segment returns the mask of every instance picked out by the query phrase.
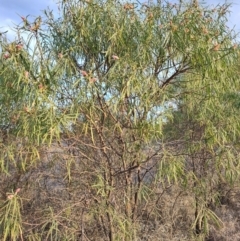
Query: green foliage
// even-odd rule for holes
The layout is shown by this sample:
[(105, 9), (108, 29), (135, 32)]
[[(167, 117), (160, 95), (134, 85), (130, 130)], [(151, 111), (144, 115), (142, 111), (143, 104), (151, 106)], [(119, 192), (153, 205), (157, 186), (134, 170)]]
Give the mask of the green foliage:
[(22, 227), (21, 206), (21, 200), (18, 196), (17, 194), (18, 190), (14, 193), (9, 193), (7, 197), (8, 200), (1, 204), (0, 209), (0, 234), (3, 241), (8, 240), (10, 240), (9, 239), (14, 241), (19, 239), (23, 240), (22, 231)]
[[(170, 187), (180, 193), (166, 215), (177, 216), (181, 209), (175, 212), (180, 194), (185, 193), (193, 205), (188, 207), (192, 222), (188, 224), (187, 237), (205, 237), (209, 234), (211, 225), (221, 227), (221, 221), (209, 206), (216, 206), (221, 192), (218, 187), (223, 183), (234, 186), (239, 180), (239, 85), (238, 71), (239, 52), (235, 33), (226, 26), (228, 3), (214, 8), (192, 2), (167, 3), (160, 1), (146, 5), (138, 1), (130, 2), (110, 0), (102, 1), (89, 0), (81, 1), (68, 0), (59, 3), (61, 15), (57, 20), (50, 11), (32, 21), (22, 16), (23, 23), (15, 29), (21, 43), (11, 42), (2, 36), (0, 44), (0, 147), (1, 194), (21, 186), (23, 190), (22, 206), (17, 195), (6, 201), (6, 197), (0, 197), (2, 201), (0, 229), (3, 240), (96, 240), (134, 240), (143, 238), (144, 230), (151, 230), (149, 222), (163, 222), (164, 200)], [(156, 231), (152, 240), (160, 238)], [(170, 227), (175, 227), (171, 219)]]

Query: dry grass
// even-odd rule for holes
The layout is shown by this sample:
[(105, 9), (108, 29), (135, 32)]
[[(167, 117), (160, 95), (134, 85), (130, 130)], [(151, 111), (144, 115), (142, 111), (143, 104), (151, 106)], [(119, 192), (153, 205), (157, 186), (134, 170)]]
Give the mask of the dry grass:
[[(112, 194), (110, 206), (106, 206), (104, 203), (105, 198), (93, 187), (96, 182), (96, 175), (92, 170), (97, 167), (96, 163), (90, 163), (78, 157), (74, 158), (70, 155), (73, 161), (68, 170), (67, 164), (70, 159), (66, 153), (56, 147), (49, 149), (43, 150), (38, 165), (32, 167), (25, 173), (20, 175), (14, 168), (11, 175), (2, 175), (0, 180), (1, 194), (1, 201), (3, 202), (7, 199), (6, 195), (6, 190), (16, 189), (16, 187), (21, 187), (21, 191), (18, 195), (22, 202), (21, 211), (23, 227), (23, 240), (35, 240), (50, 240), (49, 231), (55, 238), (55, 240), (63, 240), (63, 236), (69, 240), (97, 241), (101, 240), (106, 241), (106, 236), (104, 228), (108, 222), (106, 214), (109, 207), (112, 212), (114, 229), (117, 235), (113, 241), (124, 240), (128, 241), (128, 238), (123, 239), (121, 226), (125, 221), (123, 194), (124, 183), (119, 176)], [(209, 237), (195, 236), (193, 224), (195, 217), (195, 203), (194, 194), (180, 185), (176, 183), (165, 185), (161, 182), (152, 184), (150, 182), (146, 184), (151, 191), (149, 197), (142, 198), (138, 206), (135, 223), (132, 227), (136, 233), (136, 240), (141, 241), (220, 241), (236, 241), (240, 240), (240, 225), (239, 221), (240, 211), (240, 186), (230, 187), (226, 184), (221, 186), (221, 197), (216, 202), (211, 204), (210, 209), (214, 211), (221, 220), (223, 225), (219, 228), (211, 221)], [(56, 236), (57, 229), (61, 233)], [(70, 178), (68, 175), (70, 169), (71, 173)]]

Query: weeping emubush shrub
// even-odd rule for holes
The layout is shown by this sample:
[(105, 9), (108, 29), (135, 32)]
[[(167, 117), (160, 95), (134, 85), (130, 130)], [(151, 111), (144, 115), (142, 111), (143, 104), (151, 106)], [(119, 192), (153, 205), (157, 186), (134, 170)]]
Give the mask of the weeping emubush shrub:
[[(61, 17), (55, 19), (52, 12), (45, 10), (45, 18), (37, 18), (33, 21), (26, 17), (18, 30), (19, 37), (27, 33), (29, 37), (23, 39), (21, 47), (4, 39), (1, 43), (0, 87), (0, 124), (4, 130), (1, 153), (1, 172), (6, 174), (0, 178), (2, 194), (21, 185), (23, 193), (21, 208), (18, 196), (14, 194), (13, 198), (3, 203), (1, 225), (3, 238), (31, 240), (138, 240), (174, 239), (185, 225), (185, 240), (207, 237), (212, 223), (222, 224), (210, 207), (216, 203), (219, 182), (238, 181), (239, 166), (236, 141), (239, 137), (238, 116), (229, 103), (228, 109), (222, 102), (228, 95), (237, 91), (239, 87), (236, 64), (239, 53), (234, 34), (226, 27), (228, 4), (211, 8), (200, 4), (180, 1), (177, 5), (163, 2), (144, 4), (137, 2), (101, 1), (69, 1), (60, 2)], [(10, 210), (14, 210), (14, 215), (10, 215)]]

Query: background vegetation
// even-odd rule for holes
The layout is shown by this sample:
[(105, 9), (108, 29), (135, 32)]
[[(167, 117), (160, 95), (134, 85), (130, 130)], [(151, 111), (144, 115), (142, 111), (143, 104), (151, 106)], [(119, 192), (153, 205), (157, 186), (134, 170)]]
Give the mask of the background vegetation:
[(22, 25), (16, 27), (16, 42), (9, 41), (6, 34), (1, 33), (0, 52), (0, 234), (1, 240), (82, 240), (112, 241), (163, 240), (239, 240), (239, 176), (240, 168), (239, 164), (240, 113), (239, 50), (236, 34), (226, 26), (229, 4), (219, 5), (213, 8), (195, 1), (179, 1), (176, 5), (160, 0), (143, 4), (138, 1), (129, 2), (112, 0), (64, 0), (59, 3), (60, 17), (56, 19), (51, 11), (45, 11), (45, 15), (34, 19), (22, 16)]

